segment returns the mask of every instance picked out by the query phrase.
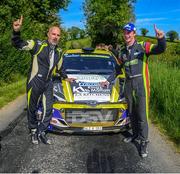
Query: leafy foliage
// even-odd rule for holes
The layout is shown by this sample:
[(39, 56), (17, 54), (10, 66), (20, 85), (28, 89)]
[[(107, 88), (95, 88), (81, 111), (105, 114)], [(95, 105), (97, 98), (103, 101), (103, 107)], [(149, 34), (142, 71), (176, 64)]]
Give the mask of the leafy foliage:
[(172, 30), (168, 32), (167, 31), (166, 35), (170, 40), (172, 42), (176, 39), (180, 38), (179, 37), (178, 33), (175, 31)]
[(107, 1), (101, 0), (85, 0), (84, 5), (83, 3), (84, 12), (86, 19), (86, 28), (89, 35), (92, 39), (93, 43), (92, 42), (93, 46), (97, 44), (98, 43), (113, 44), (118, 43), (121, 39), (122, 41), (122, 36), (120, 30), (122, 26), (126, 23), (130, 21), (134, 21), (133, 8), (133, 4), (136, 0), (111, 0)]
[(149, 31), (145, 28), (142, 28), (140, 29), (142, 36), (146, 36), (146, 35)]
[(66, 47), (67, 49), (78, 48), (88, 47), (92, 47), (92, 43), (91, 45), (92, 42), (90, 38), (89, 37), (85, 37), (87, 38), (74, 40), (68, 41), (66, 43)]
[[(32, 0), (34, 1), (27, 0), (23, 0), (19, 1), (15, 0), (0, 0), (0, 19), (1, 17), (0, 26), (0, 36), (1, 34), (0, 43), (0, 81), (11, 81), (12, 75), (17, 73), (23, 74), (27, 74), (30, 64), (30, 56), (26, 53), (18, 51), (13, 48), (11, 44), (12, 21), (18, 18), (22, 15), (24, 16), (22, 31), (22, 37), (25, 39), (39, 38), (40, 39), (46, 39), (46, 34), (48, 30), (49, 25), (60, 25), (60, 21), (58, 16), (55, 14), (62, 8), (66, 8), (70, 0)], [(61, 45), (66, 41), (63, 37)]]
[(68, 39), (70, 40), (79, 39), (80, 37), (80, 39), (84, 38), (86, 34), (84, 30), (74, 26), (73, 26), (67, 30), (68, 34)]

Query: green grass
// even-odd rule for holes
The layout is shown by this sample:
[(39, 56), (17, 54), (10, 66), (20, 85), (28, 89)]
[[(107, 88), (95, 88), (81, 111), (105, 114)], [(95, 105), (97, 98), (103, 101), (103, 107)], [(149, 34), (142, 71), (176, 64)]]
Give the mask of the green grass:
[(15, 82), (10, 83), (12, 84), (1, 83), (0, 88), (0, 108), (1, 108), (18, 97), (20, 95), (25, 93), (26, 87), (26, 78), (20, 77), (22, 78)]
[(169, 63), (164, 63), (158, 59), (153, 61), (150, 64), (151, 86), (151, 108), (152, 112), (151, 117), (152, 122), (157, 123), (162, 128), (163, 132), (167, 135), (179, 146), (180, 146), (180, 71), (178, 67), (173, 67), (168, 64)]

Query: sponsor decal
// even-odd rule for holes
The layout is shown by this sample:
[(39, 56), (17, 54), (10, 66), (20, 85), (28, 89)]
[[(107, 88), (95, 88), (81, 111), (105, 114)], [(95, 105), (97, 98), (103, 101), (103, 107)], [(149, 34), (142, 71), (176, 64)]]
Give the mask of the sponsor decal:
[(114, 119), (115, 114), (115, 110), (80, 110), (82, 111), (78, 110), (72, 110), (74, 111), (69, 111), (66, 116), (66, 120), (68, 120), (68, 122), (73, 122), (73, 123), (77, 122), (81, 123), (86, 122), (100, 122), (113, 121)]
[(78, 93), (89, 92), (89, 90), (82, 88), (84, 87), (79, 87), (73, 86), (73, 93)]
[(110, 94), (96, 93), (75, 93), (74, 96), (74, 100), (77, 101), (81, 100), (82, 101), (92, 100), (99, 101), (99, 102), (102, 101), (109, 101), (110, 99)]
[(109, 94), (95, 93), (77, 93), (73, 95), (78, 96), (86, 96), (84, 97), (91, 96), (111, 96)]
[(99, 83), (85, 82), (79, 82), (79, 86), (89, 86), (87, 87), (92, 86), (99, 86)]
[(102, 93), (110, 93), (110, 89), (104, 89), (100, 87), (96, 88), (91, 88), (90, 90), (91, 92)]
[(85, 82), (98, 83), (102, 81), (105, 81), (107, 77), (108, 76), (100, 75), (82, 75), (74, 74), (72, 75), (68, 75), (69, 78), (73, 77), (73, 78), (77, 79), (76, 82)]
[(100, 82), (106, 80), (106, 77), (102, 75), (81, 75), (75, 74), (77, 75), (72, 75), (67, 77), (72, 77), (77, 79), (75, 82), (71, 83), (71, 88), (74, 95), (74, 100), (77, 101), (85, 101), (89, 100), (100, 101), (109, 101), (110, 99), (110, 92), (111, 94), (110, 86), (107, 88), (103, 88), (100, 86)]
[(80, 57), (80, 55), (78, 54), (66, 54), (68, 53), (64, 54), (64, 57)]
[(72, 89), (73, 93), (86, 93), (84, 92), (93, 93), (105, 93), (103, 94), (107, 93), (110, 93), (110, 87), (106, 88), (102, 88), (99, 84), (99, 86), (80, 86), (80, 84), (78, 83), (74, 84), (72, 84)]
[(54, 83), (53, 90), (55, 92), (61, 92), (62, 94), (62, 89), (61, 84), (57, 83)]

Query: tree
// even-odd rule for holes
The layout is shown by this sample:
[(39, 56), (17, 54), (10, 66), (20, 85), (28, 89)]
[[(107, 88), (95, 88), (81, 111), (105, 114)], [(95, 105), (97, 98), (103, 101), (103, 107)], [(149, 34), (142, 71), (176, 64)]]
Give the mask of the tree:
[(81, 29), (77, 27), (73, 26), (72, 27), (68, 29), (68, 32), (70, 36), (70, 39), (73, 40), (79, 38)]
[(79, 35), (80, 33), (80, 39), (83, 39), (86, 35), (86, 34), (85, 30), (81, 29)]
[(179, 37), (178, 33), (175, 31), (172, 30), (168, 32), (167, 31), (166, 35), (170, 40), (172, 42), (176, 39), (180, 38)]
[(12, 75), (18, 73), (22, 74), (26, 74), (29, 68), (30, 57), (28, 53), (23, 53), (18, 51), (11, 45), (12, 21), (18, 18), (22, 15), (24, 16), (22, 31), (22, 35), (24, 39), (34, 38), (45, 39), (46, 35), (49, 25), (60, 25), (61, 21), (57, 15), (59, 9), (65, 9), (70, 1), (71, 0), (36, 0), (32, 1), (28, 0), (19, 0), (21, 1), (13, 0), (1, 0), (0, 3), (0, 33), (1, 37), (0, 42), (0, 81), (5, 80), (5, 81), (10, 80)]
[(86, 32), (84, 30), (74, 26), (73, 26), (67, 30), (68, 34), (68, 36), (69, 40), (73, 40), (81, 38), (84, 38), (86, 34)]
[(150, 31), (145, 28), (142, 28), (140, 29), (141, 33), (142, 36), (146, 36), (146, 34)]
[(88, 34), (91, 38), (93, 42), (93, 46), (94, 45), (98, 44), (96, 43), (114, 44), (122, 40), (122, 36), (120, 30), (124, 24), (130, 21), (134, 21), (133, 6), (133, 2), (134, 4), (135, 0), (111, 0), (107, 1), (101, 0), (85, 0), (83, 7), (86, 20), (86, 27)]

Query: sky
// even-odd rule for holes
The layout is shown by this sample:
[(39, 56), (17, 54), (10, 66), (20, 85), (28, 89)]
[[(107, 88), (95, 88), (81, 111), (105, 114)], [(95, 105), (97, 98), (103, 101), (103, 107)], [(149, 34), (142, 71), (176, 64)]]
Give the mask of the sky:
[[(180, 0), (136, 0), (136, 2), (134, 6), (134, 11), (136, 19), (135, 24), (137, 29), (137, 33), (140, 34), (140, 28), (145, 28), (149, 30), (148, 34), (146, 35), (153, 36), (155, 35), (153, 24), (156, 24), (157, 28), (161, 29), (162, 30), (166, 33), (171, 30), (178, 32), (180, 37)], [(63, 27), (68, 28), (73, 27), (71, 26), (76, 26), (80, 28), (85, 28), (84, 25), (85, 21), (82, 4), (85, 0), (71, 0), (71, 2), (68, 7), (67, 11), (61, 10), (59, 15), (61, 16), (63, 24), (62, 25)]]

